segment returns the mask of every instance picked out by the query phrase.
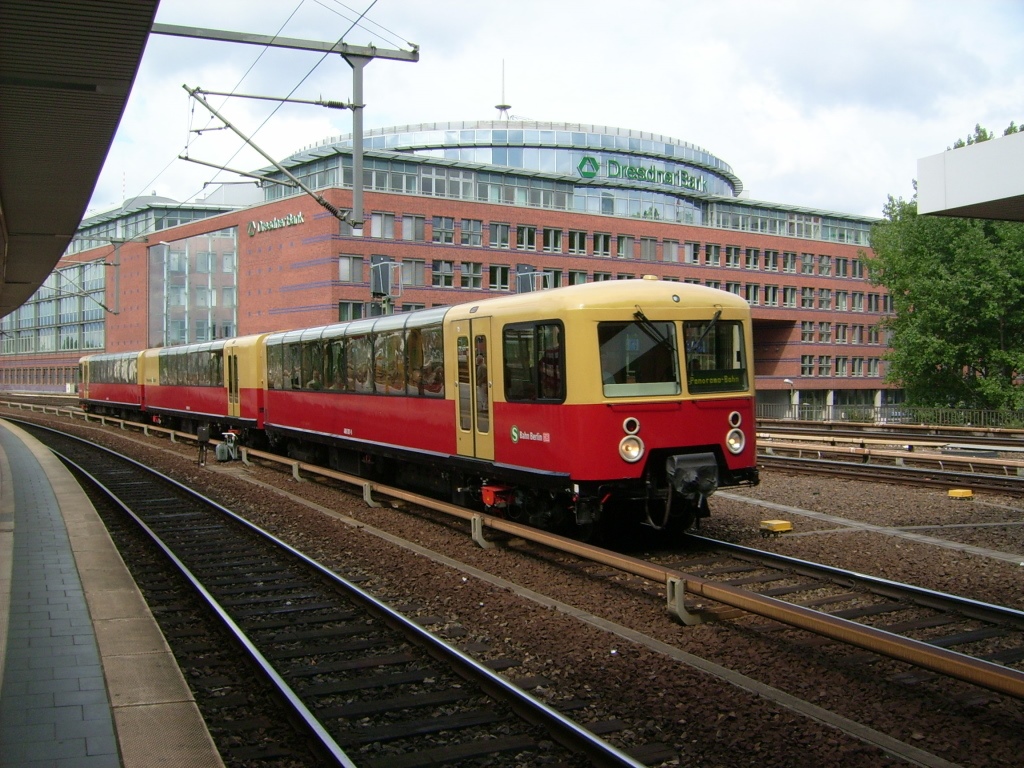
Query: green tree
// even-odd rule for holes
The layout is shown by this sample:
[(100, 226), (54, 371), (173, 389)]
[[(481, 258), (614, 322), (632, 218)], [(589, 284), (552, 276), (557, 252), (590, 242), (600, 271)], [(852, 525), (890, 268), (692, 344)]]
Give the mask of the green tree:
[(1024, 408), (1024, 389), (1021, 385), (1024, 372), (1024, 224), (961, 218), (918, 216), (916, 200), (907, 201), (890, 196), (884, 210), (884, 220), (873, 227), (871, 241), (876, 257), (868, 262), (871, 280), (886, 287), (892, 299), (894, 314), (885, 324), (890, 333), (889, 378), (903, 385), (909, 404), (927, 406), (958, 406), (984, 408)]

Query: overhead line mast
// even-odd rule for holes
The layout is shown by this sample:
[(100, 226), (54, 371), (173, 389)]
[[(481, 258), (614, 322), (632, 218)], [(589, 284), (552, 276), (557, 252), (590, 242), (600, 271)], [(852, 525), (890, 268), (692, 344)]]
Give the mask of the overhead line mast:
[[(239, 43), (324, 53), (336, 53), (342, 56), (353, 70), (352, 103), (346, 106), (333, 101), (325, 105), (349, 107), (353, 114), (353, 201), (351, 215), (346, 215), (301, 183), (278, 163), (270, 159), (275, 166), (334, 215), (350, 224), (355, 231), (361, 232), (363, 220), (363, 68), (374, 58), (415, 62), (419, 60), (419, 47), (413, 44), (411, 51), (380, 49), (375, 46), (355, 46), (340, 42), (333, 43), (165, 24), (153, 24), (151, 31), (155, 34)], [(262, 155), (270, 160), (268, 155), (258, 148), (253, 142), (216, 113), (210, 105), (198, 95), (199, 89), (184, 87), (188, 92)]]

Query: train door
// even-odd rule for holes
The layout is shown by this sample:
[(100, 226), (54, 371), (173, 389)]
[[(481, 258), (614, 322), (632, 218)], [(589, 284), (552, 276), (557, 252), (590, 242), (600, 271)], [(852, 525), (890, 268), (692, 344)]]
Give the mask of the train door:
[(227, 367), (228, 416), (237, 418), (240, 417), (239, 382), (238, 365), (238, 356), (233, 348), (226, 348), (225, 352)]
[(90, 362), (81, 362), (79, 366), (80, 370), (79, 393), (80, 399), (88, 399), (89, 395), (89, 378)]
[(487, 460), (494, 460), (492, 385), (492, 364), (491, 325), (490, 318), (475, 318), (456, 323), (458, 368), (456, 393), (458, 418), (457, 441), (459, 454)]

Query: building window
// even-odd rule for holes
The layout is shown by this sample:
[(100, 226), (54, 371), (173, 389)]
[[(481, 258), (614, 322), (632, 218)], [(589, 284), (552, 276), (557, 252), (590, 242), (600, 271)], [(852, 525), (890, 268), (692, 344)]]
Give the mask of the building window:
[(823, 355), (818, 358), (818, 375), (824, 377), (831, 376), (832, 365), (831, 360), (831, 356)]
[(700, 244), (695, 242), (686, 242), (684, 245), (684, 253), (683, 255), (684, 263), (694, 265), (700, 265)]
[(425, 241), (425, 220), (424, 216), (405, 215), (402, 220), (402, 236), (403, 240), (421, 242)]
[(836, 311), (847, 311), (848, 307), (848, 291), (836, 291), (835, 300), (836, 298)]
[(777, 307), (779, 303), (779, 291), (778, 286), (772, 285), (766, 285), (764, 289), (764, 302), (765, 306)]
[(796, 287), (790, 286), (783, 287), (783, 306), (789, 308), (796, 308), (796, 301), (797, 291)]
[(848, 376), (848, 361), (846, 357), (835, 357), (835, 375), (838, 377), (844, 377)]
[(823, 288), (818, 291), (819, 295), (818, 304), (818, 309), (831, 310), (832, 302), (831, 290)]
[(721, 289), (721, 282), (717, 280), (712, 280), (710, 279), (705, 282), (706, 286), (710, 288), (717, 289), (715, 290)]
[(753, 248), (747, 248), (745, 254), (745, 263), (744, 265), (746, 269), (755, 270), (759, 270), (760, 254), (760, 250)]
[(432, 285), (435, 287), (453, 287), (454, 283), (454, 262), (445, 260), (435, 260), (432, 265)]
[(801, 308), (814, 308), (814, 289), (810, 287), (801, 287)]
[(814, 375), (814, 355), (801, 355), (801, 375), (810, 377)]
[(835, 267), (836, 277), (848, 277), (848, 267), (849, 261), (847, 258), (837, 257), (835, 261)]
[(851, 375), (855, 377), (861, 377), (864, 375), (863, 358), (859, 357), (853, 357), (851, 360)]
[(812, 342), (814, 338), (814, 323), (811, 321), (801, 321), (801, 342)]
[(796, 273), (796, 253), (792, 252), (784, 252), (782, 255), (782, 271), (785, 273)]
[(461, 223), (461, 244), (468, 246), (482, 246), (482, 221), (478, 220), (471, 220), (463, 219)]
[(634, 279), (635, 275), (631, 273), (616, 273), (615, 278), (617, 280), (625, 280)]
[(759, 303), (760, 286), (757, 284), (747, 284), (745, 287), (746, 294), (745, 298), (749, 305), (758, 305)]
[(679, 242), (674, 240), (669, 240), (667, 239), (663, 241), (663, 262), (670, 263), (677, 263), (679, 260)]
[(594, 239), (594, 256), (610, 257), (611, 253), (611, 235), (606, 233), (595, 233), (593, 237)]
[(879, 360), (876, 358), (868, 358), (868, 375), (876, 378), (879, 374)]
[(532, 251), (536, 250), (536, 228), (532, 226), (520, 225), (517, 228), (516, 243), (516, 248), (520, 250), (528, 250)]
[(819, 329), (818, 334), (819, 342), (824, 343), (831, 343), (831, 323), (827, 322), (819, 323)]
[(831, 257), (826, 255), (820, 255), (818, 258), (818, 274), (821, 276), (831, 276)]
[(401, 263), (402, 284), (406, 286), (425, 286), (425, 263), (423, 260), (411, 259), (405, 259)]
[(721, 246), (716, 244), (705, 244), (705, 265), (710, 266), (717, 267), (721, 265), (721, 257), (720, 252)]
[(859, 259), (854, 259), (852, 263), (852, 277), (856, 279), (862, 279), (864, 275), (863, 271), (864, 267), (863, 262)]
[(544, 252), (555, 253), (562, 253), (562, 230), (553, 228), (543, 228), (543, 248)]
[(852, 295), (852, 311), (857, 312), (864, 312), (864, 294), (860, 292), (854, 292)]
[(875, 345), (879, 344), (879, 326), (873, 325), (868, 328), (868, 343)]
[(738, 296), (742, 294), (741, 284), (737, 282), (726, 282), (726, 291), (733, 294)]
[(801, 256), (801, 274), (808, 275), (814, 274), (814, 254), (804, 253)]
[(490, 277), (489, 288), (493, 290), (508, 291), (510, 288), (510, 268), (506, 265), (490, 265)]
[(847, 343), (848, 326), (845, 324), (836, 324), (835, 329), (835, 343), (839, 344), (843, 344)]
[(864, 325), (853, 325), (851, 328), (851, 343), (856, 344), (860, 344), (864, 343)]
[(568, 285), (579, 285), (587, 283), (587, 271), (570, 270), (568, 274)]
[(492, 223), (489, 226), (489, 246), (495, 248), (508, 249), (510, 246), (509, 237), (510, 239), (510, 224)]
[(779, 252), (772, 250), (766, 250), (764, 253), (764, 271), (778, 272), (779, 268)]
[(740, 257), (741, 249), (736, 246), (726, 246), (725, 252), (726, 250), (725, 268), (738, 269), (740, 268)]
[(455, 240), (455, 228), (454, 219), (449, 217), (434, 216), (433, 222), (432, 242), (442, 244), (454, 244)]
[(377, 238), (383, 238), (394, 239), (394, 228), (395, 218), (394, 214), (386, 213), (373, 213), (371, 217), (371, 236)]
[(558, 269), (542, 269), (542, 273), (544, 278), (544, 288), (557, 288), (562, 286), (562, 270)]
[(640, 237), (640, 259), (644, 261), (656, 261), (656, 254), (657, 240), (653, 238)]
[(483, 265), (480, 263), (466, 262), (462, 262), (460, 269), (460, 287), (466, 289), (482, 289), (482, 275)]
[(363, 260), (361, 256), (347, 255), (341, 255), (339, 258), (339, 281), (349, 283), (363, 283)]
[(631, 259), (635, 257), (634, 250), (634, 239), (632, 236), (624, 235), (617, 235), (617, 248), (616, 253), (619, 258), (627, 258)]
[(586, 254), (586, 249), (587, 233), (584, 231), (578, 231), (570, 230), (568, 234), (568, 253), (572, 254), (581, 255)]
[(338, 307), (338, 318), (339, 322), (343, 322), (358, 319), (362, 317), (362, 303), (356, 302), (340, 301)]
[(612, 274), (607, 272), (599, 272), (595, 271), (593, 275), (593, 281), (596, 282), (608, 281), (612, 280)]

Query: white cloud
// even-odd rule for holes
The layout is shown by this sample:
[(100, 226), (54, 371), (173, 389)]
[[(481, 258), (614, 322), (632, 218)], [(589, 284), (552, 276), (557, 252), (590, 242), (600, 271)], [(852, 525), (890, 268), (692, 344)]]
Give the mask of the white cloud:
[[(422, 46), (419, 63), (375, 60), (365, 68), (365, 127), (493, 118), (502, 95), (502, 61), (505, 96), (513, 115), (542, 120), (590, 123), (643, 130), (699, 144), (732, 166), (752, 198), (856, 214), (879, 215), (888, 194), (910, 197), (918, 158), (943, 151), (979, 123), (1000, 134), (1010, 121), (1024, 122), (1024, 72), (1019, 63), (1024, 27), (1024, 6), (1011, 0), (966, 5), (948, 0), (866, 0), (856, 3), (659, 0), (521, 0), (513, 5), (466, 0), (378, 0), (367, 15), (384, 29), (357, 27), (344, 39), (351, 44), (395, 49), (411, 41)], [(253, 46), (153, 36), (116, 141), (93, 198), (93, 206), (116, 205), (124, 198), (153, 191), (182, 200), (200, 190), (217, 171), (175, 159), (189, 141), (190, 156), (249, 170), (267, 165), (254, 151), (238, 151), (242, 141), (227, 131), (189, 134), (189, 129), (208, 124), (207, 113), (188, 99), (181, 84), (231, 91), (267, 95), (285, 95), (297, 86), (295, 98), (351, 99), (351, 70), (340, 58), (295, 51), (269, 51)], [(349, 11), (333, 0), (306, 0), (283, 7), (273, 2), (162, 0), (157, 22), (329, 41), (341, 37), (364, 6)], [(282, 157), (329, 136), (351, 132), (351, 114), (307, 106), (284, 106), (268, 119), (274, 103), (213, 97), (209, 100), (275, 158)]]

